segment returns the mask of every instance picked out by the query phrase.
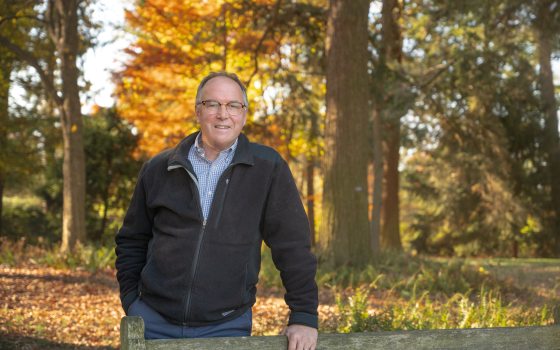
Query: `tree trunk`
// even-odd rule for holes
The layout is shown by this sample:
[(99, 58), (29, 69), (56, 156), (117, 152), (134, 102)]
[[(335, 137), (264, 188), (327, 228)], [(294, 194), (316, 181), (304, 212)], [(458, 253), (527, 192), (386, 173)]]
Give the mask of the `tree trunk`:
[(307, 183), (307, 213), (310, 225), (311, 237), (311, 243), (313, 247), (316, 246), (316, 239), (315, 216), (314, 206), (315, 200), (314, 186), (315, 168), (315, 157), (310, 155), (307, 159), (307, 167), (306, 171)]
[(555, 97), (555, 90), (551, 65), (552, 45), (554, 36), (551, 30), (552, 22), (552, 17), (550, 12), (551, 6), (551, 1), (543, 1), (540, 5), (537, 17), (537, 36), (538, 54), (540, 69), (539, 73), (541, 94), (543, 109), (545, 116), (544, 141), (544, 146), (547, 158), (551, 201), (550, 205), (552, 214), (551, 223), (552, 232), (554, 239), (554, 252), (556, 256), (560, 256), (560, 142), (558, 132), (558, 124), (557, 113), (558, 109)]
[(374, 254), (379, 254), (380, 249), (381, 226), (382, 228), (381, 217), (382, 198), (383, 190), (383, 171), (384, 167), (383, 163), (382, 128), (381, 113), (378, 105), (376, 105), (372, 111), (373, 119), (373, 184), (373, 201), (371, 217), (372, 219), (371, 227), (372, 233), (372, 250)]
[(60, 111), (60, 115), (63, 137), (64, 158), (63, 163), (63, 226), (61, 252), (73, 250), (78, 242), (83, 242), (86, 236), (85, 223), (85, 160), (83, 140), (83, 130), (78, 82), (78, 71), (76, 65), (79, 44), (78, 27), (77, 0), (50, 0), (49, 5), (49, 31), (57, 49), (60, 65), (62, 84), (62, 107)]
[[(383, 129), (385, 136), (385, 150), (386, 150), (384, 179), (385, 179), (385, 190), (383, 198), (383, 227), (381, 233), (381, 246), (385, 249), (403, 250), (400, 238), (399, 191), (399, 172), (398, 168), (399, 162), (400, 138), (400, 115), (388, 115), (391, 111), (391, 107), (384, 103), (384, 125)], [(398, 25), (398, 21), (400, 16), (400, 6), (398, 0), (383, 0), (382, 15), (382, 48), (381, 46), (382, 65), (381, 69), (384, 70), (391, 66), (395, 66), (399, 65), (402, 59), (402, 46), (400, 29)], [(386, 85), (387, 74), (383, 74), (383, 83)]]
[(347, 264), (360, 265), (367, 262), (371, 254), (371, 238), (369, 232), (367, 186), (368, 139), (368, 84), (367, 71), (368, 19), (369, 1), (363, 0), (350, 1), (340, 0), (331, 0), (328, 18), (326, 46), (327, 52), (327, 111), (325, 135), (325, 158), (322, 232), (321, 237), (323, 250), (335, 265)]
[(399, 223), (400, 225), (399, 204), (399, 172), (398, 168), (399, 160), (400, 138), (400, 118), (385, 124), (384, 130), (386, 137), (386, 159), (384, 171), (385, 187), (383, 202), (383, 226), (381, 234), (381, 246), (385, 249), (402, 250)]
[(0, 63), (2, 67), (0, 79), (0, 236), (3, 232), (2, 225), (3, 203), (3, 197), (6, 175), (6, 162), (8, 155), (6, 154), (8, 147), (7, 143), (8, 133), (8, 124), (9, 118), (8, 103), (10, 84), (10, 76), (12, 69), (12, 58), (0, 49), (1, 58), (0, 56)]

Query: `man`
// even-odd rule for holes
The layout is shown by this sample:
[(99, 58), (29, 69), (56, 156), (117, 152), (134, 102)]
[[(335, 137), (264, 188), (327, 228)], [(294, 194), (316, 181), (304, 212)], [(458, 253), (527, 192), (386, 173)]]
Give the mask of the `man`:
[(246, 120), (248, 102), (245, 88), (235, 74), (220, 72), (210, 74), (201, 81), (197, 92), (195, 109), (201, 131), (185, 137), (175, 148), (162, 152), (144, 164), (122, 227), (116, 237), (116, 265), (122, 305), (127, 315), (138, 315), (144, 318), (147, 338), (235, 336), (249, 336), (251, 331), (251, 308), (254, 304), (260, 263), (260, 250), (263, 240), (271, 249), (273, 260), (280, 273), (286, 291), (285, 299), (291, 311), (286, 332), (290, 350), (312, 350), (316, 348), (318, 320), (317, 312), (318, 296), (315, 280), (316, 260), (310, 251), (309, 225), (293, 178), (285, 161), (271, 148), (250, 142), (241, 132)]

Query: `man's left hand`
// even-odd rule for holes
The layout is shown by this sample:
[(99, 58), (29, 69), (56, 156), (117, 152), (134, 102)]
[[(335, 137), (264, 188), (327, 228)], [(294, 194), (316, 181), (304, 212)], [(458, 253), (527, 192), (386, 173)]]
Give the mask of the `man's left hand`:
[(302, 325), (297, 324), (293, 324), (288, 326), (284, 333), (288, 339), (288, 350), (315, 350), (316, 348), (318, 333), (317, 329), (310, 327)]

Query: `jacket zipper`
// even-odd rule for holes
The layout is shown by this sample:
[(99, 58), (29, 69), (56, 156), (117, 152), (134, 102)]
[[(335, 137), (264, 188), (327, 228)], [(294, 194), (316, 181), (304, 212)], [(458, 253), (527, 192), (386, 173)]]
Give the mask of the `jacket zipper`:
[(190, 310), (191, 298), (192, 294), (192, 290), (196, 273), (197, 266), (199, 260), (200, 250), (202, 243), (206, 225), (206, 220), (204, 220), (200, 235), (198, 240), (197, 245), (195, 252), (194, 259), (191, 270), (189, 289), (186, 296), (186, 304), (185, 309), (184, 318), (185, 326)]
[[(195, 277), (199, 259), (200, 251), (202, 244), (204, 236), (207, 220), (203, 219), (203, 225), (200, 232), (199, 237), (196, 248), (194, 258), (192, 265), (190, 278), (189, 283), (189, 288), (185, 297), (186, 300), (185, 305), (185, 310), (183, 320), (183, 325), (187, 325), (187, 319), (190, 312), (190, 308), (192, 292)], [(186, 171), (193, 181), (197, 189), (196, 195), (200, 216), (201, 218), (204, 218), (200, 201), (198, 181), (195, 175), (190, 172), (187, 168), (180, 166), (182, 168)], [(230, 164), (223, 172), (218, 182), (219, 184), (223, 177), (223, 176), (236, 164)], [(222, 196), (222, 201), (225, 197), (225, 192), (229, 184), (229, 177), (226, 180), (226, 187)], [(212, 213), (212, 209), (214, 206), (214, 201), (213, 199), (208, 215), (208, 219)], [(220, 203), (219, 213), (221, 215), (223, 204), (224, 203)], [(170, 169), (178, 167), (176, 166)]]
[(189, 287), (187, 293), (185, 297), (185, 308), (183, 320), (183, 324), (187, 326), (187, 318), (190, 311), (190, 307), (192, 292), (193, 285), (199, 258), (200, 250), (202, 243), (206, 225), (207, 220), (204, 217), (201, 206), (200, 201), (198, 181), (195, 175), (193, 174), (187, 169), (183, 167), (192, 179), (197, 189), (195, 196), (196, 196), (197, 200), (197, 205), (199, 209), (200, 216), (203, 220), (203, 224), (198, 239), (194, 257), (192, 265), (189, 283)]

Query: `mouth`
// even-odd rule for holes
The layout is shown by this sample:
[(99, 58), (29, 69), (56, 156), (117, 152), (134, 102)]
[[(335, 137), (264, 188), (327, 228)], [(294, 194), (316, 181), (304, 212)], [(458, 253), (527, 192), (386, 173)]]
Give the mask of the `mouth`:
[(219, 129), (229, 129), (232, 127), (225, 125), (215, 125), (214, 128)]

